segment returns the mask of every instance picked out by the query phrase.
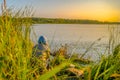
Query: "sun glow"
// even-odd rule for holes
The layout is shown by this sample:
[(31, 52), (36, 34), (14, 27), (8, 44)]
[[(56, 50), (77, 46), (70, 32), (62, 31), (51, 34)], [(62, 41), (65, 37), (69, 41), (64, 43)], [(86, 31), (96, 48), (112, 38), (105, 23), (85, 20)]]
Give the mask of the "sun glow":
[(55, 3), (55, 2), (54, 0), (54, 5), (52, 5), (53, 3), (46, 5), (42, 6), (42, 8), (39, 4), (37, 7), (36, 16), (39, 17), (54, 18), (58, 18), (73, 19), (85, 19), (92, 20), (107, 21), (114, 22), (119, 21), (120, 23), (120, 18), (119, 13), (120, 15), (120, 9), (119, 5), (115, 4), (116, 2), (115, 3), (111, 3), (111, 1), (107, 0), (77, 0), (73, 1), (67, 0), (64, 2), (62, 2), (64, 0), (61, 0), (61, 3), (60, 2), (60, 1), (59, 1)]
[(68, 8), (63, 10), (59, 12), (60, 14), (58, 15), (62, 15), (62, 17), (68, 18), (83, 19), (97, 20), (102, 21), (119, 21), (120, 17), (119, 19), (119, 14), (120, 12), (116, 9), (109, 5), (104, 3), (95, 3), (97, 4), (93, 3), (89, 4), (91, 3), (86, 3), (79, 6), (75, 6), (77, 5), (73, 6), (74, 5), (69, 6), (70, 7), (68, 10)]

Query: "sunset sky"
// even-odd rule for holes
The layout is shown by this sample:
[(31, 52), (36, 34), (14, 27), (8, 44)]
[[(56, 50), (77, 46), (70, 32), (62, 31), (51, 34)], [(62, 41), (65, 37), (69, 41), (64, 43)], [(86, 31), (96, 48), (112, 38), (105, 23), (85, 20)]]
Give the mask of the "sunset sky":
[[(120, 0), (7, 0), (7, 5), (8, 3), (9, 7), (13, 7), (13, 6), (17, 9), (19, 9), (25, 7), (26, 5), (28, 6), (32, 6), (35, 12), (34, 16), (37, 17), (54, 18), (58, 18), (75, 19), (88, 19), (92, 20), (107, 21), (119, 21), (120, 23)], [(2, 2), (2, 0), (0, 0), (0, 5)]]

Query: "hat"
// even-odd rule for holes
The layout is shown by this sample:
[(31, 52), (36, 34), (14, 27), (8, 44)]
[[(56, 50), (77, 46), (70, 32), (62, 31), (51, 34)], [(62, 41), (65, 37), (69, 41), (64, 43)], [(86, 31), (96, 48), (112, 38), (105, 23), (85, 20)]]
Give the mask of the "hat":
[(40, 36), (38, 42), (39, 43), (47, 44), (47, 38), (44, 36)]

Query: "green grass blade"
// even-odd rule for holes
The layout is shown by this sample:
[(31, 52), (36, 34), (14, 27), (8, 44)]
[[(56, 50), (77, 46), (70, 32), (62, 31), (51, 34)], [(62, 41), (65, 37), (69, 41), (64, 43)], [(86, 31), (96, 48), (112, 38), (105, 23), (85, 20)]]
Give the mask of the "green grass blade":
[(50, 71), (44, 74), (39, 77), (39, 80), (47, 80), (51, 77), (55, 75), (57, 73), (62, 69), (69, 65), (71, 63), (67, 62), (65, 62), (61, 64)]

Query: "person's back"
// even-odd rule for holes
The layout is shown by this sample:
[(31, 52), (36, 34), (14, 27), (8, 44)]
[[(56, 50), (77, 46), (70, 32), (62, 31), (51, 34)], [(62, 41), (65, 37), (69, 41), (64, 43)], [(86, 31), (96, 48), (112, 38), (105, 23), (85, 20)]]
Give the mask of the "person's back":
[(42, 55), (44, 54), (42, 53), (44, 53), (48, 54), (45, 52), (50, 52), (50, 49), (48, 45), (46, 37), (42, 36), (40, 36), (38, 42), (38, 44), (34, 46), (33, 51), (33, 56), (38, 57)]
[(32, 56), (33, 58), (37, 58), (39, 60), (41, 60), (39, 61), (43, 64), (41, 65), (39, 66), (44, 66), (44, 70), (47, 66), (47, 60), (49, 59), (50, 53), (50, 49), (48, 45), (46, 37), (42, 36), (40, 36), (38, 42), (38, 44), (34, 46)]
[(44, 53), (49, 55), (48, 51), (49, 53), (50, 51), (49, 46), (41, 43), (41, 44), (34, 45), (36, 46), (32, 49), (35, 50), (33, 52), (33, 56), (38, 57), (42, 56), (43, 54), (44, 56)]

